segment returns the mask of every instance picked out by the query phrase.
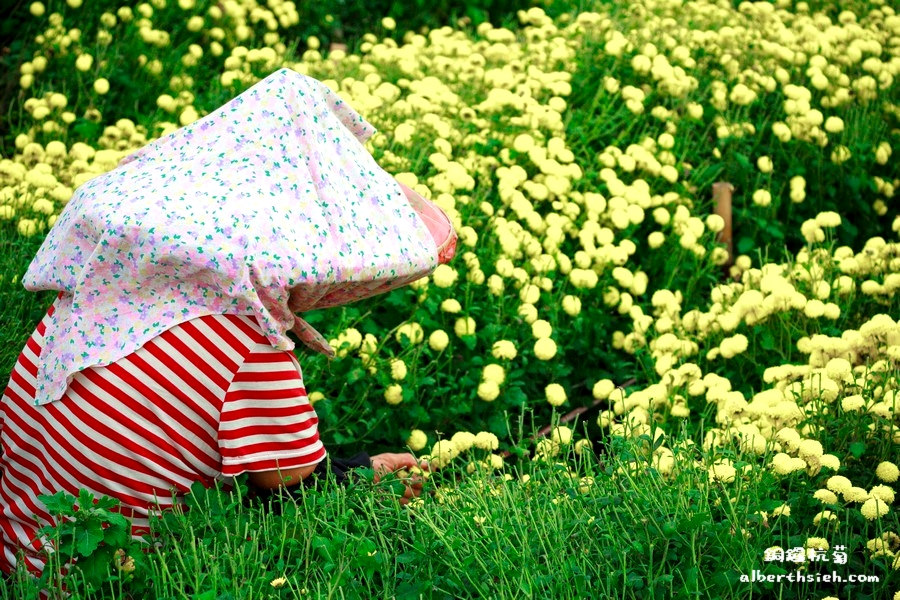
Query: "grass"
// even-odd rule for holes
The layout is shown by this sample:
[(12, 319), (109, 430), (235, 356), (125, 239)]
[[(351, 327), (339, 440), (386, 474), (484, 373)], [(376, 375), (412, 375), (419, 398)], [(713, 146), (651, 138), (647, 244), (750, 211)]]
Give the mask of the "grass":
[(7, 227), (3, 227), (0, 233), (0, 323), (4, 324), (0, 330), (0, 372), (6, 374), (10, 373), (25, 343), (57, 294), (51, 291), (36, 293), (27, 292), (21, 285), (22, 277), (26, 271), (32, 256), (37, 252), (41, 239), (21, 237)]
[[(699, 472), (685, 473), (678, 483), (692, 492), (685, 494), (658, 478), (608, 477), (617, 464), (576, 458), (570, 451), (558, 464), (532, 463), (511, 480), (484, 474), (456, 479), (457, 473), (444, 473), (431, 480), (432, 501), (404, 510), (393, 498), (388, 484), (378, 486), (362, 481), (355, 485), (303, 491), (281, 501), (248, 500), (245, 489), (230, 493), (198, 489), (187, 499), (188, 511), (168, 514), (155, 526), (155, 550), (135, 556), (136, 570), (123, 580), (112, 579), (93, 591), (81, 589), (82, 597), (230, 598), (309, 597), (329, 598), (590, 597), (654, 598), (710, 597), (710, 591), (732, 589), (731, 597), (747, 597), (736, 582), (738, 573), (758, 561), (748, 545), (731, 533), (733, 517), (720, 508), (721, 491), (705, 484)], [(36, 598), (37, 591), (28, 580), (21, 579), (0, 598)], [(281, 588), (271, 586), (280, 577), (287, 579)], [(577, 467), (575, 479), (563, 463)], [(734, 501), (756, 490), (741, 490)], [(78, 586), (77, 576), (68, 584)]]

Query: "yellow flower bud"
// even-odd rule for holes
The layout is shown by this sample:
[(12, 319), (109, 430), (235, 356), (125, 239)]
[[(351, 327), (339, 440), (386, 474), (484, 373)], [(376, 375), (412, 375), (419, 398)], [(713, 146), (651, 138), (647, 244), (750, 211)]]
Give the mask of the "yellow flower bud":
[(500, 388), (496, 381), (482, 381), (477, 388), (477, 394), (480, 399), (487, 402), (492, 402), (500, 395)]
[(535, 356), (540, 360), (550, 360), (557, 354), (557, 344), (550, 338), (541, 338), (534, 343), (534, 350)]
[(436, 352), (440, 352), (444, 350), (449, 343), (449, 335), (443, 330), (436, 330), (431, 333), (428, 339), (429, 347)]
[(426, 446), (428, 441), (427, 436), (421, 429), (413, 429), (406, 441), (406, 444), (412, 452), (416, 452), (420, 451)]
[(109, 90), (110, 86), (109, 81), (105, 78), (99, 78), (94, 81), (93, 87), (95, 92), (100, 95), (105, 95)]
[(560, 384), (552, 383), (547, 385), (545, 389), (546, 400), (553, 406), (559, 406), (565, 403), (567, 399), (567, 396), (564, 388)]
[(457, 320), (454, 326), (454, 331), (458, 337), (462, 337), (466, 335), (475, 335), (476, 331), (476, 325), (475, 320), (471, 317), (462, 317)]
[(384, 396), (388, 404), (393, 405), (397, 405), (403, 401), (403, 389), (401, 385), (397, 384), (392, 384), (385, 389)]

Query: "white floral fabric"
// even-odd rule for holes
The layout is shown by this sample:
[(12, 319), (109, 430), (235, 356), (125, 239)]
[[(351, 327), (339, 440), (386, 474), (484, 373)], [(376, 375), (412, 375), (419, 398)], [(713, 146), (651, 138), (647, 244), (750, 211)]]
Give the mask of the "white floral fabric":
[(347, 303), (398, 287), (430, 273), (438, 263), (436, 242), (394, 178), (378, 165), (362, 143), (374, 133), (373, 127), (320, 81), (282, 68), (203, 118), (153, 142), (123, 160), (118, 167), (81, 185), (68, 203), (30, 265), (22, 283), (30, 290), (60, 290), (63, 294), (46, 332), (38, 369), (36, 405), (60, 399), (74, 374), (93, 365), (105, 366), (129, 354), (172, 326), (206, 314), (254, 314), (274, 348), (293, 349), (288, 329), (314, 349), (328, 353), (330, 349), (322, 337), (295, 313)]

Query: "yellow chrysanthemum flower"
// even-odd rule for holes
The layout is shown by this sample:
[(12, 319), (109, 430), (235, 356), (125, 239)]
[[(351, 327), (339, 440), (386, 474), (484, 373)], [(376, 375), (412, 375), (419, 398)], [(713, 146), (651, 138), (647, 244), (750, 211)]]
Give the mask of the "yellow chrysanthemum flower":
[(869, 490), (869, 495), (871, 498), (875, 498), (889, 505), (893, 503), (895, 498), (895, 492), (891, 487), (884, 485), (877, 485)]
[(731, 464), (723, 463), (717, 463), (709, 467), (708, 472), (709, 480), (713, 482), (717, 481), (727, 483), (733, 482), (738, 471)]
[(429, 347), (436, 352), (440, 352), (444, 350), (449, 343), (449, 335), (443, 330), (436, 330), (430, 334), (428, 340)]
[(574, 317), (580, 314), (582, 307), (582, 302), (578, 297), (571, 295), (565, 295), (562, 300), (562, 306), (567, 315)]
[(384, 396), (388, 404), (393, 405), (397, 405), (403, 401), (403, 389), (401, 385), (397, 384), (392, 384), (385, 389)]
[(467, 431), (459, 431), (453, 435), (450, 439), (460, 453), (466, 452), (474, 446), (475, 435)]
[(809, 537), (804, 544), (804, 548), (811, 549), (827, 550), (831, 547), (828, 542), (825, 538), (819, 537)]
[(449, 440), (440, 440), (432, 446), (430, 454), (430, 465), (434, 468), (442, 468), (448, 464), (460, 454), (456, 446)]
[(423, 449), (427, 444), (427, 436), (421, 429), (413, 429), (406, 441), (406, 445), (414, 452), (417, 452)]
[(455, 314), (461, 311), (462, 309), (461, 305), (458, 300), (452, 298), (444, 300), (441, 304), (440, 307), (442, 311), (451, 314)]
[(573, 436), (573, 432), (569, 427), (563, 426), (557, 426), (551, 430), (549, 438), (553, 441), (563, 446), (570, 444)]
[(592, 394), (595, 399), (600, 400), (607, 399), (616, 387), (612, 380), (608, 379), (597, 380), (592, 389)]
[(900, 476), (900, 468), (895, 464), (889, 461), (885, 461), (878, 464), (875, 471), (875, 475), (881, 480), (887, 483), (893, 483), (897, 481)]
[(818, 513), (814, 516), (813, 521), (815, 525), (820, 525), (824, 521), (830, 522), (834, 522), (838, 521), (837, 515), (831, 511), (826, 510)]
[(790, 516), (791, 512), (790, 506), (786, 504), (782, 504), (771, 511), (772, 516), (786, 516), (784, 517)]
[(439, 264), (432, 275), (432, 280), (437, 287), (444, 288), (448, 288), (455, 284), (459, 275), (455, 269), (445, 264)]
[(505, 381), (506, 373), (504, 368), (500, 365), (491, 363), (487, 365), (483, 368), (482, 377), (482, 381), (493, 381), (500, 385)]
[(462, 337), (466, 335), (475, 335), (476, 331), (476, 321), (471, 317), (462, 317), (457, 319), (454, 326), (454, 332), (458, 337)]
[(420, 344), (424, 339), (424, 331), (421, 325), (415, 322), (409, 322), (399, 325), (395, 334), (395, 338), (399, 344), (405, 336), (411, 344)]
[(836, 475), (826, 479), (826, 487), (830, 490), (836, 493), (842, 494), (852, 487), (852, 483), (847, 477)]
[(567, 399), (567, 396), (564, 388), (559, 383), (550, 383), (545, 388), (545, 395), (548, 403), (554, 406), (559, 406), (565, 403)]
[(817, 490), (813, 495), (814, 498), (818, 500), (824, 504), (835, 504), (838, 502), (838, 498), (836, 494), (830, 490), (822, 488)]
[(868, 520), (873, 520), (881, 518), (889, 512), (889, 507), (885, 502), (875, 498), (870, 498), (864, 502), (860, 508), (861, 514)]
[(586, 439), (581, 439), (576, 442), (573, 448), (576, 455), (581, 456), (584, 451), (590, 451), (592, 446), (590, 440)]
[(851, 486), (850, 488), (841, 493), (845, 502), (849, 502), (864, 503), (869, 497), (868, 492), (863, 488), (856, 486)]
[(404, 380), (407, 375), (407, 367), (405, 363), (402, 359), (393, 359), (390, 363), (391, 378), (396, 381)]
[(536, 357), (541, 360), (549, 360), (556, 356), (557, 350), (557, 344), (550, 338), (543, 338), (536, 341), (534, 345), (534, 352)]
[(483, 381), (478, 385), (477, 394), (480, 399), (486, 402), (493, 402), (500, 394), (500, 389), (498, 383), (492, 380), (487, 381)]
[(497, 340), (492, 347), (492, 356), (497, 359), (506, 360), (512, 360), (516, 358), (517, 354), (517, 350), (513, 342), (506, 340)]
[(553, 329), (550, 323), (543, 319), (536, 319), (531, 325), (533, 337), (537, 339), (549, 338), (552, 333)]
[(483, 431), (475, 435), (474, 446), (482, 450), (492, 451), (497, 449), (499, 446), (499, 441), (496, 435), (492, 433)]

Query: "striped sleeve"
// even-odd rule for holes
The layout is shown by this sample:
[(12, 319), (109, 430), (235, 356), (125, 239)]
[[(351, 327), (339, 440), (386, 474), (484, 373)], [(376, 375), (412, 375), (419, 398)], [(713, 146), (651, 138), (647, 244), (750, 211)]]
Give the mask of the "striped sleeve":
[(252, 348), (232, 380), (222, 406), (218, 431), (219, 449), (222, 459), (222, 476), (235, 476), (245, 472), (255, 472), (294, 468), (316, 464), (325, 457), (325, 451), (318, 435), (318, 419), (305, 391), (299, 364), (291, 351), (278, 350), (265, 343), (259, 343)]

